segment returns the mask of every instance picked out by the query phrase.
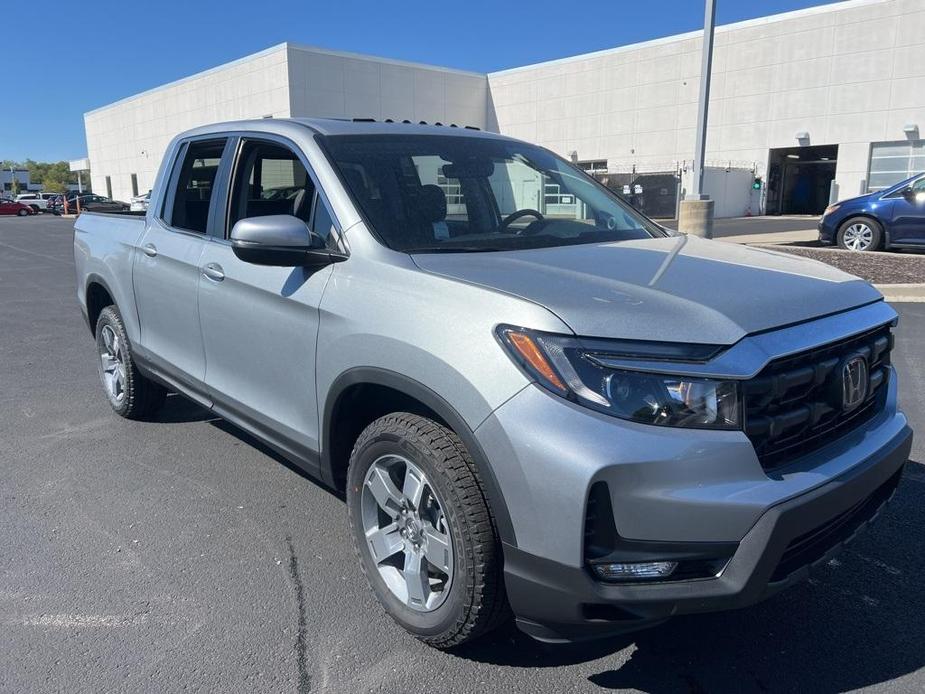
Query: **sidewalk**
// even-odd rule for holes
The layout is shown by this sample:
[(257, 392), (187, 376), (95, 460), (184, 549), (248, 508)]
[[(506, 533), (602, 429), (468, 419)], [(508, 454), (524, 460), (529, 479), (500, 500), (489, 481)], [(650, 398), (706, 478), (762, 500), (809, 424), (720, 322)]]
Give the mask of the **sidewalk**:
[[(876, 252), (856, 253), (829, 246), (812, 247), (793, 245), (816, 241), (817, 233), (814, 228), (770, 233), (742, 234), (715, 239), (721, 241), (767, 248), (821, 261), (868, 280), (891, 302), (925, 302), (925, 256), (890, 252)], [(908, 282), (920, 278), (922, 282)]]

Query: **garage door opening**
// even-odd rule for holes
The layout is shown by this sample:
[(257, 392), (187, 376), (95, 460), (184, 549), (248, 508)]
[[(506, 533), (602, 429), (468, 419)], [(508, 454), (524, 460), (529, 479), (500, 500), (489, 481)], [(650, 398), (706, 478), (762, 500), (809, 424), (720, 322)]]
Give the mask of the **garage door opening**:
[(770, 149), (766, 207), (767, 214), (778, 215), (792, 214), (813, 215), (821, 215), (829, 203), (831, 182), (835, 179), (838, 149), (838, 145), (820, 145), (786, 148)]

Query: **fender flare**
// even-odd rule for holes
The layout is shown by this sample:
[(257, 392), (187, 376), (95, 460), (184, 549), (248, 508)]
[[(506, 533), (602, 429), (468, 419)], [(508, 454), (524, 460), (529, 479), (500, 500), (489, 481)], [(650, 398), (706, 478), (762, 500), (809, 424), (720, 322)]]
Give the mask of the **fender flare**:
[(83, 302), (81, 304), (81, 308), (91, 333), (94, 333), (96, 326), (91, 323), (89, 316), (89, 306), (88, 299), (90, 286), (94, 284), (100, 285), (108, 294), (112, 298), (113, 304), (118, 308), (115, 296), (111, 288), (103, 277), (96, 273), (90, 273), (87, 277), (84, 286)]
[(336, 378), (329, 388), (322, 413), (321, 446), (321, 458), (322, 474), (327, 482), (333, 486), (335, 476), (330, 456), (332, 424), (337, 404), (342, 394), (352, 386), (360, 384), (376, 385), (390, 388), (418, 401), (437, 414), (459, 437), (472, 457), (478, 472), (502, 542), (517, 547), (516, 538), (508, 509), (496, 477), (486, 455), (473, 432), (460, 414), (441, 396), (423, 384), (400, 373), (375, 367), (356, 367), (344, 372)]

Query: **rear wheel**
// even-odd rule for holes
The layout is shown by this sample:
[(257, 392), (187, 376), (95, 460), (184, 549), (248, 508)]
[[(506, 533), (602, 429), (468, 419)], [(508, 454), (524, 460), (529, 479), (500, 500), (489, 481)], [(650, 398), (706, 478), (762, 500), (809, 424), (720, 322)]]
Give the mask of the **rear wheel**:
[(363, 431), (352, 450), (348, 475), (347, 499), (355, 546), (363, 569), (376, 596), (389, 615), (405, 629), (428, 644), (444, 649), (469, 641), (498, 625), (508, 614), (501, 573), (501, 554), (498, 537), (472, 460), (459, 438), (450, 430), (424, 417), (407, 413), (393, 413), (376, 420)]
[(837, 243), (841, 248), (852, 251), (869, 251), (879, 249), (882, 239), (882, 231), (880, 225), (875, 221), (866, 217), (854, 217), (844, 222), (839, 229), (837, 236)]
[(110, 305), (102, 310), (97, 323), (96, 334), (99, 357), (99, 375), (108, 399), (114, 411), (121, 416), (132, 419), (140, 419), (150, 416), (160, 408), (166, 398), (166, 390), (160, 385), (144, 377), (137, 369), (135, 365), (130, 344), (120, 315), (116, 306)]

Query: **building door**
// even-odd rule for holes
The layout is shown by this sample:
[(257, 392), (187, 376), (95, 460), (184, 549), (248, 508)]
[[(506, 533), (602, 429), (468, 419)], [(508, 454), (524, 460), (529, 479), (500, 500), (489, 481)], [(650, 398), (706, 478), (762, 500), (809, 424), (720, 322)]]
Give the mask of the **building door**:
[(769, 159), (766, 210), (769, 215), (821, 215), (829, 203), (831, 184), (835, 177), (838, 145), (820, 145), (799, 147), (770, 149)]

